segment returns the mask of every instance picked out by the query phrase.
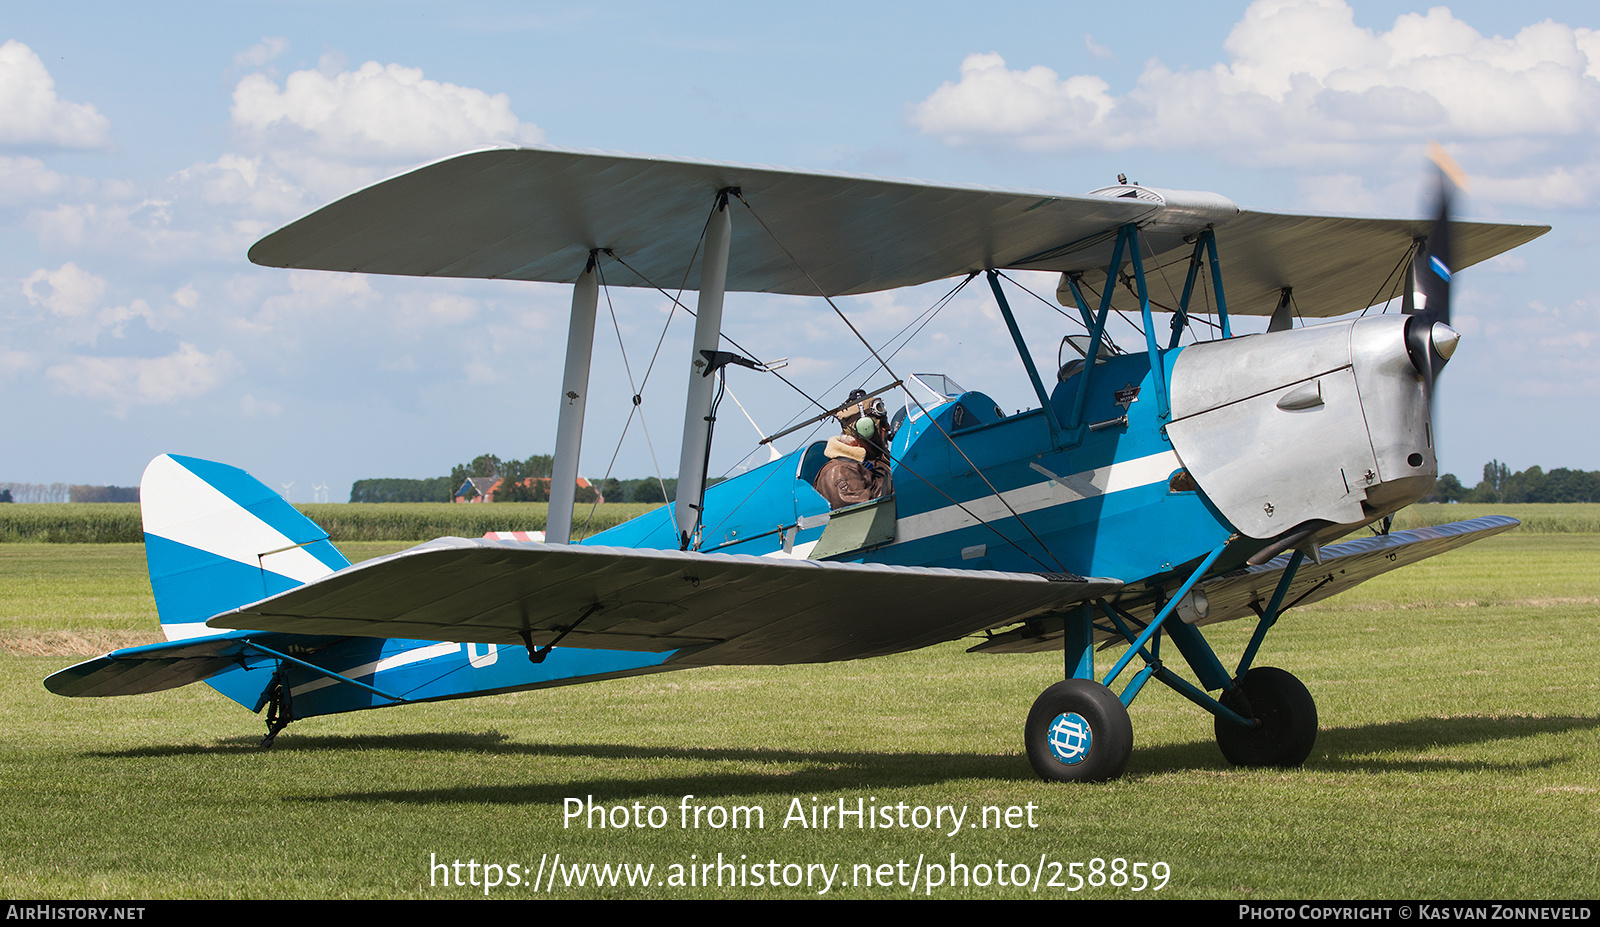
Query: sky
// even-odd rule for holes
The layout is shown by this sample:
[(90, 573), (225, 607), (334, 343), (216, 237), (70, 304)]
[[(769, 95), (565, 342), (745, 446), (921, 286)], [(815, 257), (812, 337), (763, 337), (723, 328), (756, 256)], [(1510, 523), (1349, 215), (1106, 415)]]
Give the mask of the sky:
[[(1058, 3), (613, 3), (598, 5), (494, 2), (48, 3), (8, 9), (0, 54), (0, 482), (136, 485), (148, 460), (168, 451), (240, 465), (296, 501), (343, 501), (357, 478), (438, 476), (482, 453), (518, 458), (553, 451), (570, 290), (559, 285), (347, 275), (257, 268), (244, 255), (259, 237), (357, 188), (426, 162), (486, 145), (549, 145), (1081, 194), (1126, 175), (1149, 186), (1216, 191), (1248, 209), (1381, 216), (1423, 214), (1426, 145), (1437, 139), (1471, 178), (1462, 217), (1552, 225), (1546, 237), (1456, 276), (1454, 323), (1464, 338), (1441, 382), (1440, 468), (1475, 484), (1485, 462), (1600, 470), (1592, 397), (1600, 392), (1600, 250), (1600, 7), (1570, 2), (1424, 4), (1314, 0), (1129, 5)], [(603, 297), (580, 472), (591, 478), (675, 475), (691, 322), (655, 292), (611, 288)], [(731, 293), (723, 331), (762, 358), (789, 357), (784, 375), (818, 398), (889, 379), (860, 365), (868, 353), (821, 301)], [(941, 372), (1015, 410), (1037, 404), (985, 287), (968, 287), (891, 362), (897, 372)], [(816, 410), (774, 377), (736, 369), (728, 386), (755, 424), (725, 402), (711, 473), (747, 466), (756, 439)], [(870, 340), (882, 344), (946, 293), (948, 282), (839, 301)], [(1045, 302), (1012, 297), (1032, 351), (1047, 370), (1069, 328)], [(1056, 284), (1050, 274), (1015, 276), (1048, 300)]]

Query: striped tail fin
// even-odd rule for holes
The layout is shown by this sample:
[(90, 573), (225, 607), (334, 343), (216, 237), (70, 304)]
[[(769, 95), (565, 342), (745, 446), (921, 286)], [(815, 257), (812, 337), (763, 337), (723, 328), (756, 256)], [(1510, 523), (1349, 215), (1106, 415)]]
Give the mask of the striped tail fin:
[(214, 614), (290, 589), (350, 565), (329, 540), (328, 534), (273, 491), (239, 468), (194, 458), (163, 454), (148, 465), (141, 480), (141, 503), (149, 574), (163, 630), (170, 641), (217, 633), (203, 623)]

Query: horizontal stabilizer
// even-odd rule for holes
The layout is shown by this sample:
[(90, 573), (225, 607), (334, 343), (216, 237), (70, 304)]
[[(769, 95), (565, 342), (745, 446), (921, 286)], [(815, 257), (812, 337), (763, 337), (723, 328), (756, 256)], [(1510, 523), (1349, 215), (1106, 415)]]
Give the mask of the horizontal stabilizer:
[(498, 644), (530, 644), (656, 652), (679, 649), (674, 664), (774, 664), (844, 660), (910, 650), (1049, 612), (1120, 589), (1120, 581), (1052, 575), (955, 570), (679, 552), (444, 538), (351, 568), (211, 619), (211, 627), (248, 627), (303, 634), (437, 638)]
[[(1284, 600), (1285, 606), (1309, 604), (1334, 596), (1379, 575), (1505, 531), (1521, 524), (1517, 519), (1505, 516), (1489, 516), (1465, 521), (1360, 538), (1322, 548), (1320, 565), (1306, 558), (1299, 567)], [(1197, 585), (1209, 601), (1208, 617), (1196, 624), (1205, 625), (1256, 615), (1252, 605), (1265, 609), (1291, 558), (1287, 553), (1262, 565), (1235, 570)], [(1018, 629), (995, 635), (970, 651), (989, 653), (1025, 653), (1059, 649), (1062, 633), (1059, 621), (1048, 626)], [(1140, 622), (1152, 621), (1164, 602), (1149, 600), (1117, 604)], [(1097, 642), (1112, 640), (1116, 636), (1102, 628), (1095, 633)]]
[(55, 694), (72, 697), (96, 697), (141, 694), (166, 690), (202, 680), (228, 669), (267, 658), (258, 654), (245, 658), (248, 651), (243, 639), (249, 637), (265, 640), (275, 639), (278, 635), (238, 632), (121, 649), (62, 670), (46, 678), (44, 686)]

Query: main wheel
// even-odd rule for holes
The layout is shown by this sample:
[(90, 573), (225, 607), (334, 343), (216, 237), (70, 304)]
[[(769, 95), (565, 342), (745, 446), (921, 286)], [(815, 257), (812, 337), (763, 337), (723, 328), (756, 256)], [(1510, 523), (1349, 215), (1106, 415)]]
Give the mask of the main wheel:
[(1261, 724), (1250, 728), (1240, 727), (1219, 717), (1215, 721), (1215, 731), (1218, 744), (1225, 758), (1234, 765), (1248, 767), (1297, 767), (1305, 761), (1313, 749), (1318, 729), (1316, 706), (1310, 693), (1296, 677), (1283, 670), (1270, 667), (1259, 667), (1250, 670), (1238, 683), (1246, 701), (1242, 702), (1230, 692), (1221, 697), (1223, 704), (1245, 716), (1261, 720)]
[(1126, 708), (1117, 696), (1104, 686), (1088, 679), (1068, 679), (1051, 686), (1035, 702), (1028, 716), (1025, 732), (1027, 754), (1035, 771), (1045, 780), (1092, 782), (1113, 779), (1122, 775), (1130, 758), (1133, 739), (1131, 722)]

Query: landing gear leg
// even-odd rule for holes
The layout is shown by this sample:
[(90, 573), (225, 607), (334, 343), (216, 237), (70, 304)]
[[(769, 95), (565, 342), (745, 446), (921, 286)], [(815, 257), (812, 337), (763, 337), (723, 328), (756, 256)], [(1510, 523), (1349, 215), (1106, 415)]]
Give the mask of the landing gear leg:
[(264, 750), (272, 747), (276, 737), (294, 719), (292, 711), (292, 701), (289, 688), (284, 684), (280, 673), (274, 678), (268, 693), (268, 710), (266, 721), (268, 732), (259, 744), (259, 748)]
[(1256, 667), (1247, 672), (1232, 691), (1222, 694), (1221, 703), (1241, 715), (1259, 722), (1250, 727), (1239, 726), (1219, 716), (1215, 721), (1215, 732), (1219, 747), (1230, 764), (1247, 767), (1298, 767), (1307, 759), (1313, 749), (1317, 733), (1317, 714), (1314, 700), (1304, 685), (1291, 673), (1271, 667)]

